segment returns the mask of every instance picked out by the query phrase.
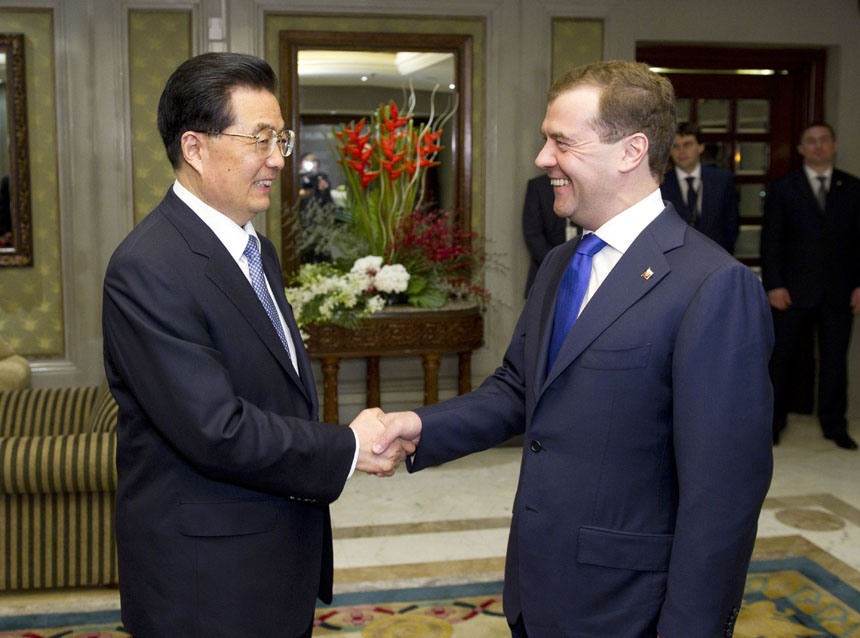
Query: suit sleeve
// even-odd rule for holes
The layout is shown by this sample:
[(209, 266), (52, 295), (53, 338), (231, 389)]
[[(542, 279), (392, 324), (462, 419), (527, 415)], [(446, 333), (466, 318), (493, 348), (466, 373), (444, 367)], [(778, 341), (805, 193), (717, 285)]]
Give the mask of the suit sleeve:
[(544, 222), (545, 215), (541, 209), (541, 202), (537, 182), (529, 179), (522, 215), (522, 225), (524, 238), (534, 264), (539, 265), (554, 246), (548, 237)]
[[(154, 259), (131, 258), (126, 255), (113, 258), (105, 277), (103, 319), (106, 364), (110, 376), (120, 379), (120, 406), (126, 408), (128, 434), (150, 427), (195, 469), (209, 478), (256, 490), (323, 503), (334, 501), (342, 491), (356, 447), (352, 432), (347, 428), (261, 409), (250, 397), (238, 395), (222, 346), (215, 341), (209, 324), (220, 319), (201, 304), (185, 274)], [(249, 381), (261, 395), (266, 392), (294, 392), (283, 377), (267, 378), (262, 362), (249, 362), (249, 369), (259, 369), (259, 377)]]
[(729, 171), (725, 181), (723, 199), (725, 207), (724, 216), (725, 223), (724, 230), (725, 245), (724, 246), (729, 254), (733, 254), (734, 248), (739, 232), (739, 220), (738, 197), (733, 176)]
[(659, 634), (665, 638), (725, 635), (725, 626), (734, 622), (742, 597), (746, 572), (756, 536), (758, 516), (772, 476), (772, 392), (768, 372), (768, 363), (773, 341), (770, 311), (759, 280), (746, 268), (734, 263), (712, 273), (687, 307), (677, 334), (672, 372), (673, 394), (673, 440), (678, 481), (679, 501), (664, 604), (658, 626)]
[(422, 419), (422, 437), (415, 454), (406, 464), (410, 472), (439, 464), (498, 445), (515, 435), (525, 431), (525, 410), (523, 364), (525, 333), (525, 319), (530, 302), (527, 302), (518, 322), (501, 366), (473, 392), (415, 410)]

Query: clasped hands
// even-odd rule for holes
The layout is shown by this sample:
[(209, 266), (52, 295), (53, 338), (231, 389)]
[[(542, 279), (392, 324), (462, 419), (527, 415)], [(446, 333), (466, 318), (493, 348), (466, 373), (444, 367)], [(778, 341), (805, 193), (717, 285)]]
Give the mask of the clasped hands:
[(359, 413), (349, 426), (357, 434), (359, 441), (359, 450), (356, 469), (377, 476), (392, 476), (402, 461), (408, 456), (414, 453), (420, 439), (421, 427), (420, 417), (414, 412), (395, 412), (386, 414), (379, 408), (368, 408)]

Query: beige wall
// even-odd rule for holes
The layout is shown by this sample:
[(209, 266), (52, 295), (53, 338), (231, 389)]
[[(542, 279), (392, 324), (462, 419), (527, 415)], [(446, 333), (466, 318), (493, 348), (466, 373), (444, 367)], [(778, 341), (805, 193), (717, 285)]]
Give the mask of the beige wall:
[[(829, 50), (826, 113), (841, 135), (840, 167), (860, 175), (860, 147), (849, 142), (860, 137), (860, 87), (856, 80), (860, 55), (860, 14), (855, 0), (820, 0), (815, 6), (815, 20), (809, 20), (807, 0), (683, 0), (402, 0), (396, 3), (380, 0), (291, 0), (287, 1), (227, 0), (226, 40), (216, 42), (207, 40), (209, 18), (220, 17), (222, 0), (0, 0), (0, 32), (5, 31), (2, 9), (50, 9), (53, 19), (53, 86), (55, 90), (56, 161), (58, 166), (59, 236), (57, 251), (63, 291), (62, 310), (65, 344), (61, 356), (34, 360), (36, 385), (95, 382), (101, 375), (100, 312), (101, 278), (111, 251), (134, 224), (135, 178), (132, 159), (134, 135), (133, 96), (129, 82), (129, 12), (149, 10), (190, 12), (190, 42), (193, 53), (216, 48), (266, 55), (266, 31), (274, 22), (290, 25), (316, 13), (345, 21), (362, 16), (427, 16), (438, 22), (450, 16), (464, 20), (478, 18), (485, 27), (483, 72), (475, 84), (485, 97), (478, 143), (485, 162), (476, 189), (483, 208), (482, 229), (490, 249), (507, 263), (507, 272), (488, 272), (487, 282), (494, 296), (486, 325), (487, 344), (473, 359), (474, 381), (479, 381), (499, 363), (520, 309), (528, 260), (520, 229), (520, 210), (527, 178), (538, 173), (532, 162), (541, 144), (539, 132), (551, 71), (553, 17), (601, 20), (603, 58), (633, 58), (638, 41), (750, 45), (825, 46)], [(414, 405), (421, 397), (421, 370), (418, 360), (383, 360), (383, 400), (386, 408)], [(349, 416), (363, 404), (363, 368), (358, 362), (341, 367), (342, 415)], [(444, 361), (441, 391), (444, 396), (454, 393), (453, 361)], [(860, 378), (852, 380), (852, 413), (860, 417)], [(852, 377), (860, 376), (860, 350), (855, 342), (852, 353)], [(10, 277), (0, 270), (0, 287)], [(261, 219), (261, 229), (273, 226)]]

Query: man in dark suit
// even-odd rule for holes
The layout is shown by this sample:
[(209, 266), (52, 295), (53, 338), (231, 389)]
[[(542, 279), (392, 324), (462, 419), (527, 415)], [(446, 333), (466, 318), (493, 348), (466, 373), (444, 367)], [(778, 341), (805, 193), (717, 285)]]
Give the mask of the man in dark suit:
[(670, 153), (675, 166), (665, 174), (661, 189), (663, 199), (672, 203), (683, 219), (695, 228), (715, 241), (732, 255), (739, 228), (738, 201), (733, 174), (729, 171), (713, 165), (701, 163), (700, 159), (706, 147), (699, 139), (700, 129), (696, 124), (684, 122), (678, 126)]
[(137, 638), (271, 636), (310, 636), (316, 598), (331, 601), (333, 562), (328, 504), (337, 498), (353, 469), (390, 475), (403, 455), (402, 449), (385, 458), (374, 458), (369, 446), (382, 429), (374, 411), (365, 411), (348, 427), (316, 422), (318, 409), (312, 370), (284, 292), (279, 262), (272, 244), (255, 231), (251, 219), (268, 208), (271, 187), (292, 148), (292, 132), (284, 130), (273, 70), (263, 61), (250, 55), (209, 53), (184, 61), (169, 79), (159, 102), (158, 126), (177, 179), (162, 201), (124, 240), (113, 255), (105, 276), (103, 316), (105, 367), (111, 390), (118, 403), (116, 528), (123, 624)]
[(798, 151), (803, 158), (803, 167), (773, 182), (766, 197), (761, 246), (763, 280), (773, 311), (776, 340), (771, 366), (775, 400), (774, 406), (773, 441), (777, 443), (786, 423), (791, 387), (792, 363), (799, 341), (817, 329), (819, 358), (818, 397), (817, 411), (824, 436), (843, 449), (857, 449), (857, 444), (848, 433), (846, 416), (847, 402), (847, 354), (853, 318), (852, 313), (860, 312), (860, 179), (833, 167), (837, 144), (832, 127), (823, 121), (808, 126), (801, 135)]
[[(556, 214), (579, 223), (587, 234), (552, 250), (541, 267), (501, 366), (475, 392), (418, 410), (380, 416), (388, 427), (373, 448), (380, 450), (398, 435), (418, 444), (409, 469), (413, 471), (496, 445), (516, 434), (524, 434), (523, 457), (510, 534), (505, 577), (504, 608), (514, 636), (543, 638), (623, 636), (627, 638), (730, 636), (741, 601), (759, 513), (771, 476), (771, 389), (766, 366), (773, 341), (768, 306), (762, 286), (753, 273), (684, 222), (670, 204), (664, 206), (658, 187), (674, 132), (674, 94), (670, 83), (640, 63), (613, 61), (573, 69), (553, 84), (542, 130), (547, 140), (536, 161), (554, 184)], [(556, 302), (568, 296), (568, 273), (587, 286), (583, 304)], [(589, 267), (577, 254), (578, 243), (598, 248)], [(559, 318), (582, 311), (569, 332), (559, 331)]]
[(528, 180), (522, 215), (523, 235), (531, 257), (525, 292), (526, 297), (533, 284), (535, 276), (543, 260), (551, 249), (578, 234), (578, 227), (573, 226), (572, 223), (555, 214), (553, 210), (554, 197), (553, 188), (546, 173)]

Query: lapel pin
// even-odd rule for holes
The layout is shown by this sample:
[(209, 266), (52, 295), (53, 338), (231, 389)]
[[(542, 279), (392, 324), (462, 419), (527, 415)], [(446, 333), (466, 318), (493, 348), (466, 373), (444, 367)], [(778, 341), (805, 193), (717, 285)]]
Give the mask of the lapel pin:
[(640, 276), (646, 280), (650, 279), (653, 275), (654, 273), (651, 269), (649, 266)]

